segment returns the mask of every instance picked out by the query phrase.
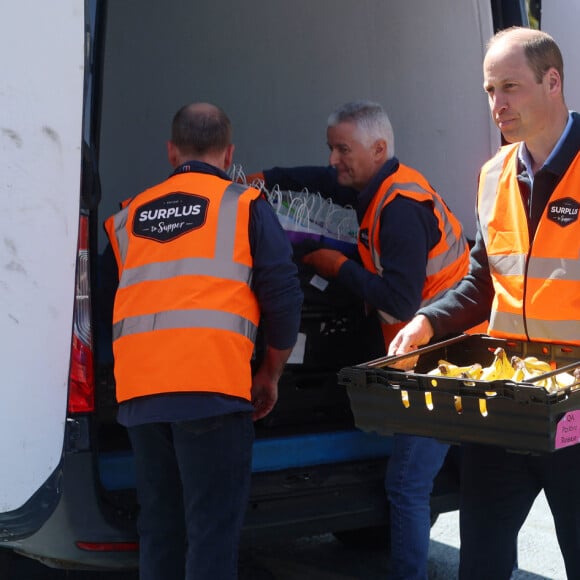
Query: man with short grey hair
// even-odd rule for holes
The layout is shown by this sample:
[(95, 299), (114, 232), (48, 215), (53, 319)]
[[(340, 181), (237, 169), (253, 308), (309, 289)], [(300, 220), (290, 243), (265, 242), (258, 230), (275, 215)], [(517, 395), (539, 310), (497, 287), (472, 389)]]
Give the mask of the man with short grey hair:
[[(301, 190), (305, 185), (310, 190), (328, 194), (338, 203), (351, 203), (356, 209), (360, 225), (357, 247), (360, 260), (349, 258), (337, 250), (323, 247), (307, 253), (302, 262), (324, 278), (333, 278), (367, 305), (367, 309), (379, 326), (368, 360), (385, 354), (387, 346), (397, 331), (418, 309), (455, 284), (467, 272), (469, 250), (461, 226), (442, 199), (418, 171), (402, 164), (394, 155), (394, 134), (388, 117), (381, 105), (370, 101), (354, 101), (337, 108), (328, 118), (327, 141), (330, 151), (330, 167), (273, 168), (262, 173), (268, 188), (277, 183), (283, 189)], [(434, 479), (441, 467), (449, 446), (430, 438), (396, 434), (388, 465), (385, 484), (390, 504), (391, 549), (390, 579), (427, 580), (427, 564), (430, 530), (430, 497)]]

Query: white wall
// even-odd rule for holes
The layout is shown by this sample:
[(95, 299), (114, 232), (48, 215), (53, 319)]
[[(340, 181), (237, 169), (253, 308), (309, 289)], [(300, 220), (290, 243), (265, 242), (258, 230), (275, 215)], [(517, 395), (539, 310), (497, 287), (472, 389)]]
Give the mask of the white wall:
[(580, 0), (542, 0), (542, 6), (541, 29), (553, 36), (561, 49), (564, 61), (564, 92), (568, 107), (576, 111), (580, 111), (580, 69), (578, 65), (578, 57), (580, 53), (580, 37), (579, 33), (580, 21)]
[(474, 203), (478, 169), (498, 145), (496, 131), (491, 129), (486, 99), (481, 87), (483, 44), (493, 31), (488, 0), (426, 2), (422, 0), (248, 0), (241, 2), (124, 0), (109, 3), (102, 144), (103, 218), (117, 209), (116, 202), (164, 178), (169, 170), (164, 152), (171, 118), (179, 105), (204, 99), (222, 106), (234, 122), (235, 160), (249, 173), (274, 165), (327, 164), (326, 120), (332, 109), (346, 101), (365, 97), (382, 103), (390, 115), (396, 134), (396, 152), (401, 161), (422, 171), (461, 219), (469, 235), (474, 233)]

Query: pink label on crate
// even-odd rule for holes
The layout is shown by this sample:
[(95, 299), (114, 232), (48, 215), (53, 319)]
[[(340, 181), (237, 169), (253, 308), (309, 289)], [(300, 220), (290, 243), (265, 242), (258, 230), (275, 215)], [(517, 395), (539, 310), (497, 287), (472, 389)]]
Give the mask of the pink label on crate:
[(580, 443), (580, 410), (575, 410), (566, 413), (557, 424), (555, 442), (555, 449), (558, 449)]

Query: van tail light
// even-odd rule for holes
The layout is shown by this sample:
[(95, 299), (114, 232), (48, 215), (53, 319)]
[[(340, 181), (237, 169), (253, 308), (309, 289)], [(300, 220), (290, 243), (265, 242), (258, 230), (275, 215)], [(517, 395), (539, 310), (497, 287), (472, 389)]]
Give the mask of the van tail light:
[(80, 218), (74, 304), (73, 329), (69, 383), (68, 411), (72, 413), (83, 413), (95, 411), (95, 389), (92, 340), (89, 257), (88, 251), (89, 241), (89, 229), (88, 216), (81, 214)]
[(76, 546), (80, 549), (95, 552), (135, 552), (139, 550), (139, 546), (138, 542), (89, 542), (77, 541)]

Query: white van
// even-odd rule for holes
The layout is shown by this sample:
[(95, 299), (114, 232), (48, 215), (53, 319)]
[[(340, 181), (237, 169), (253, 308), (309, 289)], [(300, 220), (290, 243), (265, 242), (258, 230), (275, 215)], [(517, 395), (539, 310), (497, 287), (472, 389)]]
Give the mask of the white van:
[[(117, 424), (109, 327), (112, 289), (102, 221), (118, 209), (120, 201), (165, 178), (170, 170), (164, 154), (171, 116), (184, 103), (206, 100), (220, 105), (233, 121), (237, 163), (250, 173), (273, 166), (326, 164), (325, 123), (329, 111), (344, 101), (367, 97), (384, 104), (396, 131), (398, 158), (424, 172), (462, 221), (469, 236), (474, 234), (474, 199), (478, 168), (500, 144), (481, 87), (481, 65), (485, 41), (497, 29), (528, 22), (524, 2), (485, 0), (293, 0), (289, 1), (131, 0), (63, 0), (3, 2), (0, 24), (0, 213), (3, 274), (0, 281), (2, 399), (0, 405), (0, 540), (4, 546), (55, 567), (124, 568), (137, 566), (136, 506), (132, 457), (125, 430)], [(391, 439), (355, 431), (346, 395), (335, 381), (338, 368), (361, 361), (351, 347), (359, 329), (360, 306), (338, 293), (331, 299), (309, 295), (303, 316), (304, 354), (287, 368), (280, 386), (280, 403), (273, 414), (257, 424), (252, 495), (248, 507), (244, 541), (261, 541), (265, 537), (333, 532), (347, 541), (363, 537), (363, 531), (385, 525), (389, 513), (382, 486)], [(453, 452), (433, 494), (433, 515), (456, 508), (457, 473)], [(565, 0), (543, 0), (541, 15), (555, 13)]]

